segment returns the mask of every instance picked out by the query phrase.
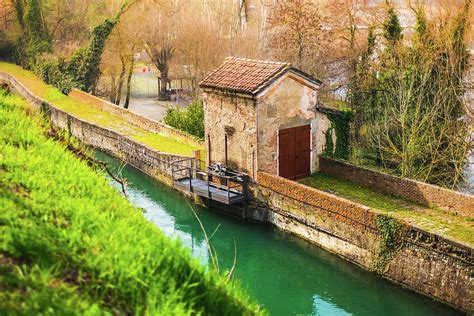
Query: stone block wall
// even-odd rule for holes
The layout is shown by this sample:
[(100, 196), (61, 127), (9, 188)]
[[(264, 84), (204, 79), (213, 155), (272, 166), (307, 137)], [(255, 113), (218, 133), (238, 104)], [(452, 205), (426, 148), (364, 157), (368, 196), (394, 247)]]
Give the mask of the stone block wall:
[(8, 74), (0, 73), (0, 82), (6, 82), (10, 88), (26, 98), (37, 110), (41, 110), (49, 116), (52, 124), (62, 129), (67, 130), (73, 135), (85, 143), (99, 149), (112, 154), (140, 169), (155, 178), (171, 186), (172, 184), (172, 161), (183, 160), (179, 165), (191, 166), (193, 159), (190, 157), (160, 152), (146, 145), (136, 141), (127, 136), (78, 118), (60, 109), (36, 96), (14, 78)]
[(434, 206), (449, 211), (453, 211), (465, 216), (474, 217), (474, 196), (433, 185), (413, 180), (394, 176), (360, 167), (325, 157), (319, 156), (319, 170), (327, 174), (343, 179), (352, 181), (361, 185), (367, 186), (375, 190), (401, 197), (414, 202), (427, 206)]
[(232, 167), (247, 173), (252, 177), (256, 170), (256, 152), (257, 148), (256, 129), (256, 115), (254, 101), (248, 98), (207, 91), (204, 102), (205, 120), (205, 133), (207, 154), (210, 155), (210, 162), (225, 163), (225, 136), (227, 132), (227, 150), (228, 164)]
[[(311, 140), (310, 171), (316, 170), (317, 164), (317, 155), (323, 152), (318, 152), (318, 144), (325, 143), (325, 138), (320, 136), (318, 130), (320, 127), (316, 118), (317, 86), (309, 86), (303, 83), (290, 73), (285, 75), (259, 95), (257, 99), (258, 149), (258, 170), (274, 174), (278, 174), (278, 130), (306, 125), (311, 125)], [(319, 118), (324, 117), (322, 113)]]
[(120, 117), (126, 121), (140, 127), (152, 132), (157, 133), (174, 138), (197, 147), (203, 147), (205, 142), (185, 132), (176, 129), (163, 123), (147, 118), (123, 108), (80, 90), (74, 89), (68, 96), (72, 98), (88, 104), (98, 109)]
[[(296, 182), (262, 172), (257, 172), (257, 185), (252, 188), (256, 198), (269, 206), (268, 220), (280, 228), (316, 244), (369, 270), (375, 270), (380, 259), (379, 254), (381, 250), (381, 232), (377, 223), (378, 211)], [(401, 245), (390, 262), (380, 273), (385, 277), (419, 292), (466, 311), (474, 310), (474, 254), (473, 249), (411, 226), (405, 223), (406, 228)]]

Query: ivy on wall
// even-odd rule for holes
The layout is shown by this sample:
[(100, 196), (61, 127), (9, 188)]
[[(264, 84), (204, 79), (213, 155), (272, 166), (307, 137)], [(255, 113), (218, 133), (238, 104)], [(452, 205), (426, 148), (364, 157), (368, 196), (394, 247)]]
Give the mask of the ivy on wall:
[(331, 127), (329, 127), (325, 133), (325, 146), (323, 152), (324, 155), (330, 157), (334, 157), (334, 151), (333, 132), (334, 128), (331, 123)]
[(100, 74), (100, 70), (99, 65), (106, 41), (112, 32), (115, 26), (119, 21), (125, 9), (126, 3), (114, 18), (106, 20), (94, 28), (88, 46), (77, 49), (74, 53), (69, 61), (62, 58), (52, 61), (39, 60), (35, 65), (34, 70), (37, 75), (47, 83), (51, 84), (58, 88), (62, 93), (67, 94), (74, 88), (79, 89), (90, 93)]
[(377, 260), (374, 265), (374, 270), (378, 273), (383, 274), (386, 270), (389, 264), (396, 254), (399, 249), (403, 246), (404, 237), (406, 230), (406, 225), (393, 218), (383, 214), (379, 214), (376, 218), (377, 225), (380, 233), (380, 245), (379, 252)]
[[(350, 156), (350, 123), (353, 116), (352, 110), (345, 108), (337, 112), (330, 112), (326, 113), (327, 117), (331, 123), (331, 127), (327, 130), (325, 134), (325, 138), (326, 142), (324, 150), (324, 155), (333, 158), (347, 160)], [(333, 135), (334, 131), (336, 136), (336, 144), (334, 144), (333, 139)]]

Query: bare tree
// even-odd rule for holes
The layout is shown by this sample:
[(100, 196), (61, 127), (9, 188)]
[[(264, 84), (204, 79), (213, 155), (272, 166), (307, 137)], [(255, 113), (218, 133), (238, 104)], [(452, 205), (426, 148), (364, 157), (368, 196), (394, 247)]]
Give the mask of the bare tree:
[(273, 6), (268, 19), (268, 26), (270, 33), (269, 46), (272, 52), (273, 57), (279, 59), (292, 62), (297, 67), (314, 75), (321, 76), (323, 71), (320, 61), (326, 46), (328, 43), (329, 28), (325, 26), (325, 22), (319, 5), (308, 0), (291, 0), (278, 2)]
[(174, 49), (169, 42), (163, 41), (159, 45), (148, 42), (145, 46), (147, 53), (159, 71), (161, 76), (160, 84), (159, 99), (162, 100), (170, 100), (170, 94), (168, 89), (168, 85), (170, 81), (169, 76), (170, 63), (174, 54)]

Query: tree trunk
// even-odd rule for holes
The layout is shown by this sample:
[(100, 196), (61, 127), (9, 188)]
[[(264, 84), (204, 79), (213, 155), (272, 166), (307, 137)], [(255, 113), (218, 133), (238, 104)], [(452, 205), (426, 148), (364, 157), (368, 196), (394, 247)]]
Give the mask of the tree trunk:
[(167, 86), (169, 82), (168, 73), (168, 66), (164, 67), (160, 70), (161, 76), (161, 88), (159, 94), (159, 100), (167, 101), (170, 100), (170, 94), (168, 90), (167, 91)]
[(118, 86), (117, 91), (114, 102), (116, 105), (120, 105), (122, 95), (122, 91), (125, 78), (126, 70), (126, 62), (124, 57), (122, 55), (121, 58), (121, 70), (119, 78)]
[(131, 80), (133, 72), (134, 66), (134, 57), (132, 53), (130, 67), (127, 79), (127, 85), (126, 98), (124, 106), (124, 108), (128, 109), (129, 105), (131, 89)]
[(115, 71), (114, 71), (110, 73), (110, 89), (109, 98), (110, 102), (115, 103), (116, 93), (117, 95), (116, 77)]

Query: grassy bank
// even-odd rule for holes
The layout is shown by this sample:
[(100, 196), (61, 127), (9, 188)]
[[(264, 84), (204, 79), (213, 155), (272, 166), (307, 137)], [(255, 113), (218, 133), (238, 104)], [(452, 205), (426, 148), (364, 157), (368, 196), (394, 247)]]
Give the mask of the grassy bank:
[(160, 151), (176, 154), (188, 155), (192, 155), (193, 150), (204, 149), (195, 147), (173, 138), (153, 133), (130, 123), (117, 116), (111, 114), (100, 110), (89, 105), (82, 100), (65, 95), (51, 85), (47, 85), (32, 73), (16, 65), (0, 62), (0, 71), (7, 73), (13, 76), (18, 80), (33, 93), (37, 96), (53, 104), (57, 107), (79, 118), (119, 132)]
[(474, 220), (466, 216), (460, 216), (450, 212), (432, 208), (428, 208), (400, 198), (387, 194), (379, 192), (367, 187), (359, 185), (353, 182), (337, 178), (324, 173), (318, 172), (307, 178), (300, 181), (301, 183), (342, 197), (381, 211), (394, 217), (399, 218), (413, 225), (434, 233), (460, 242), (474, 247)]
[(0, 315), (35, 315), (40, 314), (69, 315), (128, 314), (177, 315), (197, 313), (219, 315), (233, 314), (237, 315), (257, 313), (257, 306), (249, 301), (246, 295), (234, 285), (226, 283), (223, 277), (208, 271), (189, 255), (178, 241), (172, 241), (144, 219), (140, 211), (132, 206), (111, 187), (103, 176), (93, 171), (59, 144), (44, 136), (48, 127), (39, 117), (28, 117), (21, 108), (28, 105), (18, 98), (0, 93)]

